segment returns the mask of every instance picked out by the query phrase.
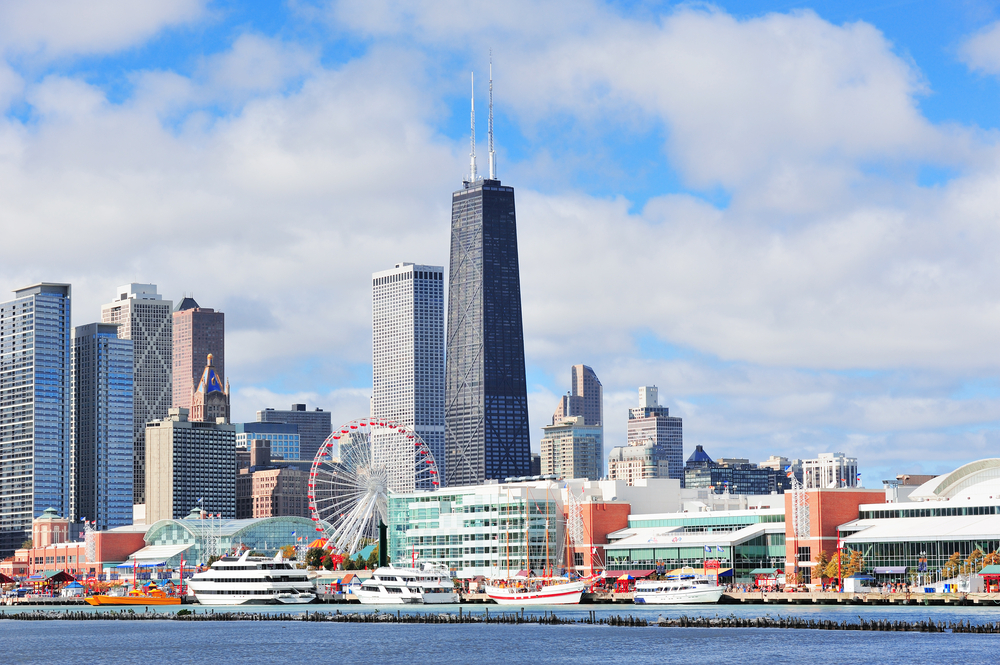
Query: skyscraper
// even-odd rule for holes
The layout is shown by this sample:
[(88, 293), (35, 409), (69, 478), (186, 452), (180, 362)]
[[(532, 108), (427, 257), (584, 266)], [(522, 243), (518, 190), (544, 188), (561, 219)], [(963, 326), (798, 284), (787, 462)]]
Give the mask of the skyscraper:
[(73, 404), (74, 516), (95, 522), (99, 531), (133, 523), (133, 341), (118, 338), (118, 324), (93, 323), (75, 328), (73, 336)]
[(492, 83), (490, 85), (490, 178), (479, 179), (476, 172), (474, 103), (472, 117), (471, 172), (462, 189), (453, 193), (449, 276), (445, 398), (445, 468), (447, 485), (479, 484), (486, 480), (528, 475), (530, 469), (529, 432), (514, 195), (513, 187), (503, 186), (496, 177), (492, 135)]
[(226, 376), (225, 367), (225, 314), (210, 308), (203, 308), (191, 297), (184, 297), (174, 310), (172, 316), (173, 351), (172, 356), (173, 369), (172, 406), (191, 409), (192, 395), (196, 390), (209, 354), (213, 356), (215, 369), (222, 376)]
[(656, 386), (644, 386), (639, 388), (639, 407), (630, 409), (627, 427), (627, 441), (632, 445), (652, 444), (654, 454), (651, 467), (658, 470), (659, 477), (664, 477), (662, 473), (663, 462), (667, 463), (668, 468), (667, 477), (680, 480), (683, 487), (684, 475), (682, 418), (669, 416), (669, 408), (658, 406), (658, 390)]
[(60, 515), (71, 515), (72, 470), (71, 443), (71, 288), (69, 284), (39, 283), (15, 291), (15, 299), (0, 304), (0, 559), (8, 556), (31, 536), (32, 519), (51, 506)]
[(571, 391), (566, 395), (562, 396), (553, 415), (552, 424), (556, 424), (562, 418), (569, 416), (583, 416), (585, 426), (603, 425), (603, 388), (601, 383), (593, 369), (585, 365), (574, 365), (571, 369)]
[(228, 381), (223, 385), (223, 378), (214, 365), (213, 355), (209, 354), (200, 380), (191, 401), (191, 406), (189, 420), (199, 422), (216, 422), (221, 418), (224, 423), (230, 423), (230, 394)]
[(293, 404), (290, 410), (277, 410), (270, 408), (256, 412), (257, 422), (293, 424), (298, 427), (300, 450), (299, 456), (301, 460), (310, 461), (314, 459), (319, 448), (332, 432), (331, 413), (317, 407), (314, 411), (306, 411), (306, 404)]
[[(402, 425), (411, 426), (430, 448), (442, 474), (445, 466), (444, 405), (444, 267), (398, 263), (394, 268), (372, 274), (373, 342), (373, 392), (371, 406), (373, 417), (392, 420)], [(400, 470), (413, 471), (413, 459), (399, 459)], [(413, 456), (412, 446), (405, 451)]]
[(133, 423), (133, 501), (137, 504), (145, 504), (145, 435), (146, 423), (166, 417), (172, 402), (172, 303), (157, 294), (156, 285), (132, 283), (119, 287), (117, 299), (102, 306), (102, 323), (119, 323), (119, 337), (133, 341), (134, 364), (133, 376), (134, 396)]

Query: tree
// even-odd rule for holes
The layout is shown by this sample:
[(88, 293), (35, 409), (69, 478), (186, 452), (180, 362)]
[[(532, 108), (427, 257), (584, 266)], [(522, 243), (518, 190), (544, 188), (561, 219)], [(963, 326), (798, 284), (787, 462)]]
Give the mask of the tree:
[(985, 555), (981, 549), (978, 546), (965, 561), (961, 569), (962, 574), (968, 574), (978, 572), (983, 566), (982, 561)]
[(305, 561), (308, 566), (318, 568), (323, 565), (323, 559), (326, 551), (322, 548), (314, 547), (308, 549), (305, 557)]
[(222, 557), (219, 555), (212, 555), (208, 560), (205, 566), (210, 568), (212, 564), (219, 560)]
[(285, 545), (280, 548), (283, 558), (287, 560), (296, 560), (296, 549), (294, 545)]
[(32, 539), (28, 539), (24, 541), (23, 541), (21, 545), (21, 549), (32, 549), (33, 547), (33, 541)]
[(845, 569), (843, 571), (843, 576), (847, 577), (856, 573), (862, 572), (864, 565), (864, 561), (862, 553), (857, 550), (852, 550)]
[(843, 567), (838, 566), (841, 558), (841, 552), (839, 551), (833, 554), (826, 566), (825, 577), (831, 579), (840, 579), (841, 575), (845, 575)]
[(1000, 550), (998, 550), (989, 554), (985, 555), (982, 561), (983, 566), (994, 565), (1000, 565)]
[(816, 558), (814, 570), (818, 581), (821, 583), (823, 578), (828, 578), (827, 569), (830, 559), (830, 557), (825, 550), (820, 550)]
[(958, 574), (962, 561), (960, 553), (955, 551), (941, 569), (942, 577), (944, 579), (948, 579), (956, 577)]

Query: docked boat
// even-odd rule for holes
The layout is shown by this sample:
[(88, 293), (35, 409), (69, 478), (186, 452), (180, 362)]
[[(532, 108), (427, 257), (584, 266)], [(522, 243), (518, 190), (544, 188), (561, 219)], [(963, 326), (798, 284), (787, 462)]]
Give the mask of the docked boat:
[(581, 581), (571, 581), (566, 578), (512, 578), (504, 580), (494, 580), (486, 584), (485, 589), (488, 598), (498, 604), (507, 605), (552, 605), (579, 604), (588, 583)]
[(398, 567), (393, 565), (377, 568), (369, 579), (365, 580), (360, 587), (353, 589), (353, 593), (363, 604), (453, 604), (459, 602), (459, 597), (448, 570), (425, 562), (419, 567)]
[(306, 569), (298, 569), (290, 562), (284, 560), (280, 552), (273, 558), (249, 556), (249, 551), (239, 557), (227, 556), (215, 561), (209, 570), (194, 575), (189, 582), (189, 586), (199, 603), (206, 605), (266, 604), (283, 602), (279, 596), (294, 596), (293, 602), (304, 602), (302, 594), (314, 595), (313, 585)]
[(133, 589), (126, 594), (121, 595), (101, 594), (86, 597), (85, 602), (93, 606), (122, 606), (177, 605), (181, 604), (181, 599), (176, 596), (170, 596), (159, 589), (154, 587), (147, 590)]
[(290, 604), (305, 604), (310, 603), (316, 599), (316, 593), (304, 592), (295, 593), (289, 592), (276, 595), (276, 599), (279, 603)]
[(695, 575), (672, 579), (662, 580), (645, 580), (636, 582), (634, 593), (634, 603), (639, 604), (711, 604), (719, 602), (724, 589), (716, 584), (714, 577)]

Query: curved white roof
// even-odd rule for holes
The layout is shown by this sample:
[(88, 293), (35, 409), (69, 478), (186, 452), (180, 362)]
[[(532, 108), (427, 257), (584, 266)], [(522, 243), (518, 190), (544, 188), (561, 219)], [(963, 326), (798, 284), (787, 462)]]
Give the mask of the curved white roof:
[(954, 498), (987, 495), (993, 496), (1000, 495), (1000, 458), (989, 458), (966, 464), (951, 472), (931, 479), (913, 491), (909, 496), (910, 501), (922, 501), (945, 500)]

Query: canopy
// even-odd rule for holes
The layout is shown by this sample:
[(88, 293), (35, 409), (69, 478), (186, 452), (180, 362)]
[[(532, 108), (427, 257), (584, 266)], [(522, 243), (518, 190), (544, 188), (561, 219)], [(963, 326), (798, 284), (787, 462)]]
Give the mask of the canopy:
[(718, 577), (733, 576), (733, 568), (717, 569), (710, 569), (686, 567), (672, 570), (665, 573), (670, 577), (681, 577), (685, 575), (702, 575), (700, 576), (716, 574)]
[(126, 561), (116, 567), (121, 568), (127, 568), (135, 566), (138, 561), (138, 567), (160, 567), (166, 565), (166, 561), (180, 554), (193, 546), (194, 542), (184, 544), (146, 546), (132, 554)]
[(44, 571), (44, 572), (30, 576), (27, 580), (34, 582), (42, 581), (61, 582), (66, 582), (75, 581), (75, 577), (64, 571)]
[(327, 543), (327, 539), (323, 538), (318, 538), (310, 543), (308, 546), (310, 549), (317, 548), (324, 548)]
[(654, 570), (635, 570), (615, 571), (607, 570), (602, 574), (606, 578), (614, 578), (621, 579), (621, 576), (630, 576), (635, 579), (639, 579), (647, 577), (654, 573)]
[(988, 565), (981, 569), (979, 572), (980, 575), (1000, 575), (1000, 565)]
[(2, 573), (0, 573), (0, 584), (5, 584), (14, 583), (14, 581), (16, 581)]
[(874, 580), (874, 577), (871, 575), (863, 573), (855, 573), (847, 577), (851, 579), (870, 580)]
[(874, 574), (905, 574), (907, 570), (907, 566), (895, 566), (893, 567), (874, 567)]
[(785, 572), (781, 569), (773, 568), (757, 568), (750, 571), (749, 575), (779, 575)]

